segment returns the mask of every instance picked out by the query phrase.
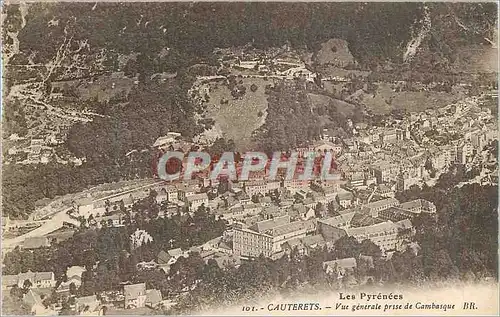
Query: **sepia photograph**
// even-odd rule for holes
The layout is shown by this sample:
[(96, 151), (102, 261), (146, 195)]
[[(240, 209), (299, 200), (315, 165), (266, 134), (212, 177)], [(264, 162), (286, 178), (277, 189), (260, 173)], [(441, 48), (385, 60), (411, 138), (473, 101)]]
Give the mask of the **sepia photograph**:
[(3, 0), (1, 16), (1, 227), (1, 315), (76, 316), (128, 315), (341, 316), (499, 316), (498, 248), (498, 2), (472, 2), (339, 2), (88, 1)]

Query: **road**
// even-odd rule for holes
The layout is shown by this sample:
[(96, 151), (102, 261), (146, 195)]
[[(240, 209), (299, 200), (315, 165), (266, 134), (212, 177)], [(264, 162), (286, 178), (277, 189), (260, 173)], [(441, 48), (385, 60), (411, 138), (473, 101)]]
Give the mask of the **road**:
[(66, 212), (72, 209), (69, 207), (58, 212), (48, 221), (39, 227), (22, 235), (10, 239), (6, 239), (2, 241), (2, 248), (5, 252), (6, 249), (12, 249), (21, 244), (25, 239), (34, 237), (38, 237), (43, 236), (49, 233), (62, 227), (63, 222), (75, 223), (75, 220), (69, 217)]
[[(6, 239), (2, 241), (2, 248), (4, 251), (12, 249), (21, 244), (25, 239), (35, 237), (40, 237), (48, 234), (62, 227), (64, 222), (73, 223), (71, 224), (79, 225), (78, 221), (70, 217), (67, 213), (73, 207), (68, 207), (57, 212), (46, 222), (39, 227), (22, 235), (10, 239)], [(153, 183), (145, 185), (130, 189), (117, 193), (112, 194), (98, 199), (93, 202), (95, 202), (104, 200), (141, 190), (156, 186), (159, 184), (165, 182), (162, 180), (158, 180)]]

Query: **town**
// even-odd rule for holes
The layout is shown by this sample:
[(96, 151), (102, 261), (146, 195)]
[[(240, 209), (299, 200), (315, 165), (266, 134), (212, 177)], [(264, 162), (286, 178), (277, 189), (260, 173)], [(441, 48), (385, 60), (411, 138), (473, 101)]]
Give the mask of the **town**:
[[(35, 3), (20, 2), (3, 6), (5, 85), (2, 97), (2, 313), (8, 315), (159, 315), (218, 314), (212, 310), (237, 307), (244, 312), (322, 310), (319, 294), (333, 294), (332, 309), (361, 311), (383, 306), (374, 299), (403, 300), (402, 287), (421, 291), (479, 283), (498, 282), (498, 88), (497, 5), (492, 3), (237, 3)], [(389, 302), (384, 309), (403, 309), (403, 303)], [(417, 309), (435, 309), (425, 300)], [(270, 299), (259, 307), (257, 301)]]
[[(27, 228), (28, 235), (17, 247), (26, 250), (34, 250), (60, 243), (82, 228), (124, 228), (134, 222), (138, 214), (153, 208), (157, 212), (151, 219), (176, 217), (180, 213), (192, 218), (201, 210), (214, 215), (225, 223), (223, 234), (196, 246), (161, 250), (154, 261), (137, 263), (137, 270), (162, 270), (166, 275), (177, 261), (198, 252), (203, 261), (215, 260), (221, 268), (238, 267), (242, 262), (263, 256), (276, 260), (296, 252), (300, 255), (308, 255), (316, 249), (335, 248), (335, 243), (344, 237), (351, 237), (360, 243), (368, 240), (381, 250), (381, 256), (389, 258), (394, 251), (402, 252), (409, 248), (419, 250), (414, 241), (415, 229), (411, 221), (421, 214), (436, 215), (435, 203), (422, 199), (401, 202), (395, 198), (397, 193), (408, 190), (414, 186), (433, 186), (437, 178), (454, 166), (474, 167), (478, 174), (473, 176), (476, 182), (497, 184), (495, 155), (484, 148), (496, 138), (496, 123), (490, 112), (477, 106), (477, 99), (471, 98), (462, 102), (394, 121), (387, 127), (352, 126), (354, 137), (342, 140), (328, 136), (328, 131), (323, 131), (323, 139), (297, 150), (305, 156), (310, 150), (321, 154), (329, 152), (336, 158), (338, 181), (286, 179), (267, 180), (264, 171), (250, 173), (250, 179), (246, 181), (232, 181), (226, 178), (208, 179), (203, 171), (195, 174), (195, 178), (188, 181), (166, 182), (161, 180), (121, 194), (120, 190), (106, 199), (97, 199), (91, 195), (74, 200), (69, 208), (65, 208), (66, 221), (60, 222), (60, 228), (41, 236), (29, 236), (30, 226), (36, 225), (37, 220), (12, 220), (4, 218), (2, 224), (5, 233)], [(29, 288), (29, 292), (24, 296), (35, 314), (58, 312), (63, 308), (62, 296), (58, 295), (59, 301), (47, 306), (42, 304), (54, 289), (59, 294), (69, 294), (71, 306), (65, 308), (81, 313), (97, 314), (111, 307), (126, 309), (168, 307), (175, 304), (172, 297), (165, 296), (157, 289), (147, 289), (145, 283), (125, 284), (114, 290), (113, 300), (106, 299), (108, 292), (75, 298), (75, 289), (81, 286), (83, 273), (87, 270), (83, 265), (67, 267), (63, 283), (53, 272), (24, 272), (14, 275), (3, 275), (3, 291)], [(334, 276), (340, 281), (353, 272), (360, 261), (374, 262), (369, 256), (361, 254), (356, 258), (340, 258), (323, 262), (322, 266), (326, 274)], [(157, 151), (180, 148), (185, 143), (177, 132), (158, 139), (152, 146)], [(130, 237), (130, 250), (151, 242), (153, 238), (147, 231), (138, 229)], [(437, 137), (452, 135), (448, 143)], [(137, 206), (149, 204), (146, 210)]]

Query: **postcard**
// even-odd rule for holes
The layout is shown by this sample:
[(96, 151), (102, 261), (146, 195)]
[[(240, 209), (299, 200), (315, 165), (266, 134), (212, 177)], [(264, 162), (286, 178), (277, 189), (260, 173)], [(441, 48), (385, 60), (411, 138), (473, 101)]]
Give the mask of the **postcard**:
[(6, 0), (2, 8), (2, 186), (2, 315), (161, 315), (302, 316), (325, 315), (356, 316), (482, 316), (499, 314), (498, 251), (498, 4), (494, 2), (302, 2), (42, 1)]

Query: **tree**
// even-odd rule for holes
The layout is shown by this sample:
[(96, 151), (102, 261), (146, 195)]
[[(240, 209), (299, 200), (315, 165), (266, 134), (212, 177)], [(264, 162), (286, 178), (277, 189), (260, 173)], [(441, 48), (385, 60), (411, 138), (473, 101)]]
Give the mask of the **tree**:
[(26, 279), (23, 283), (23, 289), (24, 293), (27, 293), (28, 291), (32, 286), (32, 282), (28, 279)]
[(16, 284), (11, 288), (10, 292), (10, 296), (15, 299), (22, 299), (23, 295), (23, 289), (19, 288), (17, 284)]
[(26, 316), (31, 314), (31, 307), (28, 307), (22, 300), (22, 299), (15, 296), (11, 296), (5, 295), (2, 298), (2, 311), (3, 315), (24, 315)]
[(77, 290), (76, 286), (74, 282), (71, 282), (69, 286), (69, 291), (70, 295), (76, 295)]
[(348, 258), (350, 257), (357, 258), (361, 252), (361, 245), (354, 237), (344, 236), (335, 242), (335, 253), (337, 258)]
[(376, 257), (380, 257), (382, 253), (379, 247), (369, 239), (366, 239), (361, 242), (360, 246), (360, 250), (361, 254)]
[(338, 216), (341, 214), (336, 210), (338, 209), (336, 205), (333, 201), (330, 201), (327, 206), (328, 214), (331, 216)]
[(327, 210), (325, 206), (320, 202), (316, 205), (315, 210), (315, 214), (316, 218), (321, 218), (325, 215)]

